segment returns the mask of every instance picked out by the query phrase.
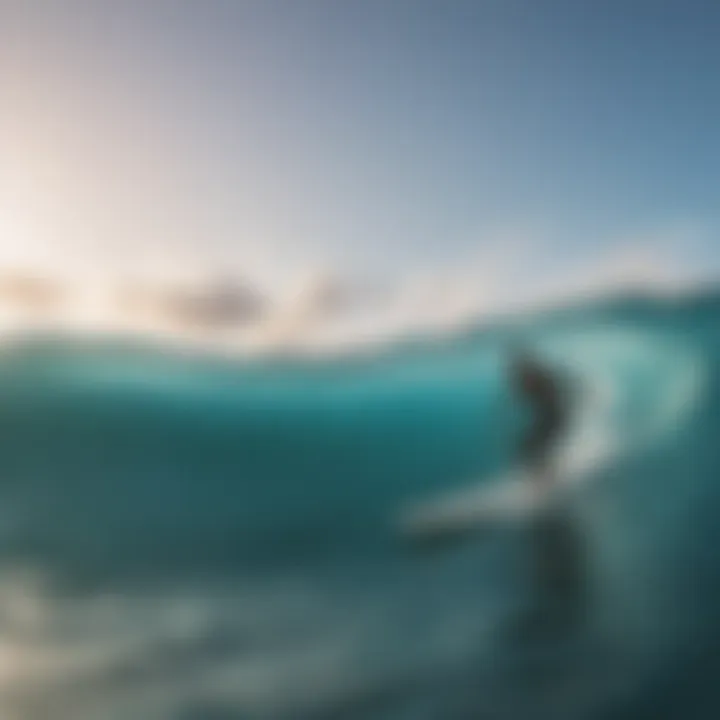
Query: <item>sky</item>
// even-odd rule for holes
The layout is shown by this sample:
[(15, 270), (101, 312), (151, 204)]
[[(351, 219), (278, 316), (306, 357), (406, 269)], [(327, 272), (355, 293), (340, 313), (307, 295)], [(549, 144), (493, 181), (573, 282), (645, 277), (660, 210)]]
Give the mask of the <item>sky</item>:
[(242, 274), (264, 286), (286, 283), (304, 274), (333, 272), (351, 277), (452, 276), (458, 272), (504, 285), (506, 294), (538, 279), (610, 277), (623, 271), (711, 276), (720, 274), (720, 3), (693, 0), (107, 0), (0, 0), (0, 266), (44, 265), (98, 273), (128, 269), (160, 272), (204, 267)]

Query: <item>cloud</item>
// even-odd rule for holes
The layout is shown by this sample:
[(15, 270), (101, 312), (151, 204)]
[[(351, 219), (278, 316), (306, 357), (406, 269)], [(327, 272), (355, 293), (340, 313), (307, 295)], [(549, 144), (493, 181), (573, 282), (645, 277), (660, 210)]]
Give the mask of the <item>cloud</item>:
[[(114, 275), (107, 271), (74, 275), (70, 280), (60, 268), (56, 274), (45, 267), (29, 276), (43, 288), (47, 283), (63, 297), (62, 308), (53, 307), (53, 321), (59, 328), (147, 333), (158, 337), (194, 340), (206, 345), (248, 350), (322, 350), (371, 346), (410, 333), (442, 333), (472, 322), (511, 312), (524, 312), (575, 300), (639, 290), (656, 293), (676, 293), (720, 277), (720, 261), (713, 250), (718, 226), (708, 222), (678, 221), (619, 233), (592, 243), (554, 239), (549, 232), (517, 225), (500, 228), (479, 238), (475, 250), (454, 262), (449, 258), (430, 266), (414, 266), (382, 282), (325, 267), (313, 272), (297, 270), (291, 276), (278, 269), (278, 283), (257, 282), (250, 274), (224, 269), (221, 280), (255, 289), (257, 312), (231, 315), (226, 323), (203, 322), (206, 313), (193, 313), (194, 323), (180, 323), (176, 314), (165, 312), (168, 298), (176, 309), (178, 297), (203, 310), (217, 306), (218, 276), (200, 264), (168, 262), (134, 279), (123, 266)], [(28, 321), (27, 308), (6, 293), (0, 300), (0, 315), (8, 328), (14, 311), (20, 323)], [(158, 312), (144, 313), (126, 299), (134, 286), (161, 300)]]

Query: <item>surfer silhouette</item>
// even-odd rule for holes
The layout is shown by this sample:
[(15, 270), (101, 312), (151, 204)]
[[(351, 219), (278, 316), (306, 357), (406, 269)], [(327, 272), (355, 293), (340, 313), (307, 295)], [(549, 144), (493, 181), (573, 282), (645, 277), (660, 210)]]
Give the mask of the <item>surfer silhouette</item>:
[[(564, 630), (570, 630), (582, 618), (588, 602), (584, 536), (571, 515), (560, 506), (547, 508), (545, 512), (532, 516), (527, 528), (534, 590), (528, 606), (522, 613), (511, 631), (518, 640), (539, 640), (543, 638), (557, 642)], [(569, 422), (568, 383), (569, 379), (526, 353), (517, 353), (509, 365), (512, 388), (531, 412), (531, 421), (519, 443), (518, 459), (528, 472), (530, 480), (544, 491), (549, 490), (556, 479), (553, 463), (555, 449)]]
[(518, 460), (530, 473), (531, 478), (539, 483), (548, 484), (553, 481), (552, 454), (560, 437), (567, 427), (567, 415), (565, 399), (560, 379), (554, 372), (526, 353), (518, 353), (511, 362), (510, 371), (511, 385), (524, 404), (530, 408), (532, 414), (530, 425), (521, 439), (518, 450)]

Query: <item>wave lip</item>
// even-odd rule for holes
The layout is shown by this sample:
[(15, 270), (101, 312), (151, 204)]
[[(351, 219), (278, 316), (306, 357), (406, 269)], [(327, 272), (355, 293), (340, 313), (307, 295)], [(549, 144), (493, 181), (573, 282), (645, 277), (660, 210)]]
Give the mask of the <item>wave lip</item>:
[(70, 279), (30, 273), (0, 274), (0, 326), (5, 333), (32, 332), (91, 333), (142, 337), (180, 346), (243, 354), (323, 354), (375, 348), (408, 337), (443, 337), (464, 332), (480, 324), (507, 322), (528, 313), (541, 313), (553, 308), (595, 304), (611, 298), (642, 298), (655, 302), (718, 292), (716, 286), (690, 279), (672, 281), (663, 274), (640, 281), (632, 275), (618, 283), (617, 274), (598, 269), (574, 275), (571, 283), (556, 278), (519, 282), (509, 278), (500, 293), (495, 277), (465, 271), (439, 273), (433, 277), (416, 276), (382, 284), (345, 279), (331, 274), (318, 274), (285, 289), (265, 290), (233, 276), (172, 278), (137, 281), (119, 278)]

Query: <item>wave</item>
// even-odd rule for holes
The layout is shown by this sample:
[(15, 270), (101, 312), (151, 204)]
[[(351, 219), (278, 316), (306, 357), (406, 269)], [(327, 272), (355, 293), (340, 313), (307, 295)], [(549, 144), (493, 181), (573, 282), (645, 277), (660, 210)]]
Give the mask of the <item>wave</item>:
[[(695, 638), (720, 636), (715, 617), (720, 585), (711, 551), (717, 540), (717, 405), (718, 300), (590, 305), (466, 332), (444, 342), (402, 343), (366, 357), (254, 360), (191, 355), (133, 341), (45, 337), (5, 346), (0, 354), (0, 497), (2, 504), (0, 559), (0, 711), (8, 717), (90, 720), (97, 717), (190, 718), (461, 718), (478, 716), (578, 718), (615, 717), (639, 708), (655, 718), (654, 683), (682, 682), (674, 668), (696, 650)], [(580, 485), (567, 523), (522, 531), (500, 530), (483, 540), (435, 554), (417, 556), (394, 532), (395, 515), (408, 501), (491, 479), (509, 467), (520, 416), (504, 380), (504, 352), (518, 339), (579, 381), (583, 409), (568, 443), (568, 461), (598, 480)], [(567, 560), (560, 560), (563, 582), (553, 581), (553, 604), (562, 599), (563, 622), (541, 625), (546, 635), (527, 637), (517, 621), (540, 607), (539, 590), (528, 577), (528, 552), (576, 543), (583, 546), (582, 594), (567, 580)]]

